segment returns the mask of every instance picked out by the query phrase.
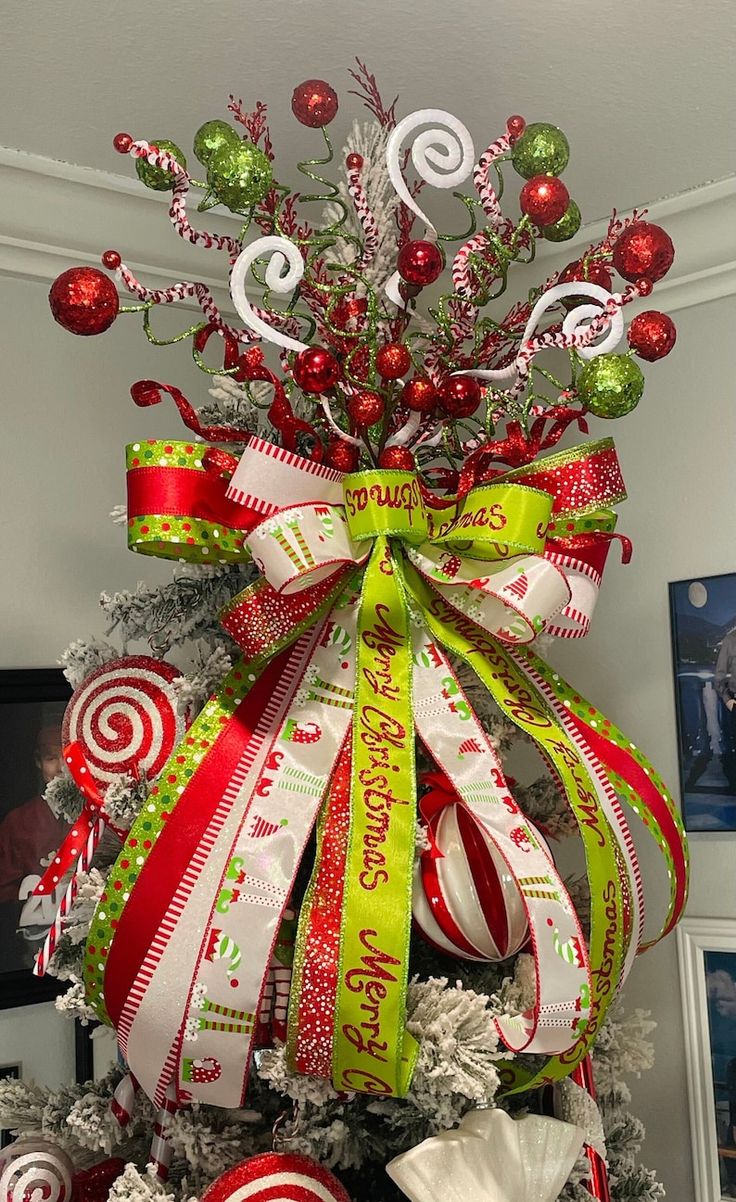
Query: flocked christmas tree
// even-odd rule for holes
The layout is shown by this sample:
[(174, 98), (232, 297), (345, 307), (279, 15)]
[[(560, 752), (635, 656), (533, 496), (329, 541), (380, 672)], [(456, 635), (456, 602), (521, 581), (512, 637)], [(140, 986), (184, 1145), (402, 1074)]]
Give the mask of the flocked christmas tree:
[[(670, 868), (671, 901), (657, 938), (676, 923), (687, 893), (687, 856), (674, 803), (643, 755), (536, 654), (554, 638), (585, 635), (625, 493), (611, 440), (553, 451), (566, 430), (629, 413), (643, 394), (637, 357), (658, 360), (676, 340), (671, 319), (652, 309), (629, 323), (629, 352), (618, 352), (625, 305), (649, 293), (673, 261), (671, 240), (641, 215), (611, 220), (606, 237), (502, 314), (497, 301), (539, 240), (566, 241), (582, 221), (562, 179), (570, 148), (559, 128), (515, 117), (476, 162), (468, 131), (451, 114), (427, 109), (399, 121), (360, 62), (352, 78), (373, 119), (351, 128), (339, 185), (322, 179), (334, 160), (327, 129), (339, 106), (332, 86), (314, 79), (295, 88), (291, 109), (327, 152), (299, 165), (311, 191), (300, 195), (275, 179), (265, 104), (249, 113), (231, 96), (232, 122), (208, 120), (193, 140), (206, 179), (196, 182), (173, 142), (114, 138), (147, 187), (172, 191), (171, 221), (181, 237), (225, 254), (239, 325), (227, 321), (202, 283), (149, 291), (111, 250), (102, 260), (135, 299), (150, 341), (156, 307), (194, 297), (204, 317), (180, 336), (211, 381), (198, 412), (173, 385), (141, 380), (130, 390), (138, 406), (173, 398), (192, 440), (142, 440), (128, 448), (127, 528), (131, 550), (175, 560), (171, 583), (102, 597), (109, 641), (75, 641), (61, 661), (75, 692), (65, 719), (67, 771), (48, 788), (47, 802), (74, 827), (41, 883), (61, 904), (36, 968), (69, 983), (58, 1006), (70, 1015), (115, 1026), (122, 1062), (104, 1080), (52, 1093), (22, 1082), (0, 1082), (0, 1121), (23, 1137), (0, 1161), (13, 1202), (49, 1164), (57, 1196), (141, 1202), (168, 1190), (178, 1197), (239, 1197), (389, 1199), (395, 1182), (413, 1198), (493, 1196), (494, 1171), (512, 1199), (556, 1197), (578, 1155), (562, 1197), (649, 1201), (663, 1191), (637, 1158), (642, 1136), (622, 1075), (649, 1067), (648, 1020), (609, 1009), (644, 939), (642, 882), (623, 807), (644, 817)], [(88, 266), (64, 272), (50, 290), (53, 316), (74, 334), (102, 333), (122, 310), (110, 276)], [(436, 231), (426, 187), (456, 188), (472, 172), (475, 195), (455, 194), (467, 228), (457, 237)], [(238, 238), (208, 233), (188, 223), (190, 189), (243, 218)], [(553, 860), (556, 845), (576, 837), (586, 853), (583, 874), (563, 879)], [(519, 784), (503, 772), (519, 743), (545, 760)], [(500, 210), (504, 166), (523, 179), (518, 221)], [(499, 1120), (499, 1110), (559, 1118)], [(449, 1180), (432, 1178), (437, 1155)]]

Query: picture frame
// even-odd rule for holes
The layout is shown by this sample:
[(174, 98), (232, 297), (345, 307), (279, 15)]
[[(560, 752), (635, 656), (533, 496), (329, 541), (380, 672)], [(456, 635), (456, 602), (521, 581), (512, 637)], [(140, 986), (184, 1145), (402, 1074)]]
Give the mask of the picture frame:
[(677, 740), (683, 820), (688, 832), (713, 833), (736, 830), (736, 572), (674, 581), (669, 584), (669, 599), (677, 729)]
[[(93, 1033), (96, 1024), (83, 1024), (57, 1012), (52, 1000), (35, 1006), (26, 1006), (20, 1011), (0, 1013), (0, 1080), (10, 1078), (56, 1089), (74, 1082), (82, 1084), (102, 1074), (95, 1071)], [(0, 1150), (12, 1142), (15, 1135), (7, 1128), (0, 1128)]]
[(731, 1202), (736, 1196), (736, 1021), (736, 919), (685, 918), (677, 929), (681, 995), (684, 1023), (691, 1136), (695, 1184), (695, 1202)]
[(59, 899), (55, 894), (42, 898), (33, 897), (33, 891), (51, 852), (57, 849), (68, 827), (53, 815), (42, 797), (47, 782), (61, 771), (61, 720), (72, 691), (60, 668), (0, 669), (0, 1010), (35, 1004), (54, 998), (64, 987), (53, 977), (36, 978), (32, 972), (33, 960), (56, 913)]

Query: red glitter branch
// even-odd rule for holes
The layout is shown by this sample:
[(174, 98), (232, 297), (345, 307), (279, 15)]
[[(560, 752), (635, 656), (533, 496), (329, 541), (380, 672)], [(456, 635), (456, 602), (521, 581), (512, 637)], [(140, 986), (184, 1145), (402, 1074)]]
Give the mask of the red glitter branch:
[(388, 109), (385, 108), (376, 79), (375, 75), (369, 72), (367, 67), (356, 55), (357, 71), (349, 68), (349, 73), (358, 86), (358, 90), (350, 90), (349, 94), (354, 95), (360, 99), (364, 105), (376, 118), (383, 128), (392, 129), (396, 124), (395, 108), (400, 96), (395, 97)]
[(234, 93), (229, 96), (228, 111), (232, 112), (237, 122), (244, 126), (251, 141), (257, 146), (263, 138), (263, 151), (271, 162), (274, 157), (273, 146), (266, 118), (267, 114), (267, 105), (257, 100), (255, 109), (250, 113), (244, 109), (242, 100), (235, 98)]

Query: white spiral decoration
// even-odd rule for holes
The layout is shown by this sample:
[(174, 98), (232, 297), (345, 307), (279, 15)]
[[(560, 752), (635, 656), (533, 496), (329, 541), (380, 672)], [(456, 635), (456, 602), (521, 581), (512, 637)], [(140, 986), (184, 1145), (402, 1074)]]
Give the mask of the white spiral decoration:
[(387, 170), (393, 187), (404, 204), (409, 208), (434, 232), (435, 227), (409, 191), (401, 170), (401, 148), (406, 136), (423, 125), (432, 125), (414, 139), (411, 151), (413, 165), (419, 177), (434, 187), (446, 189), (457, 187), (470, 173), (474, 164), (475, 153), (471, 136), (464, 124), (448, 112), (438, 109), (421, 109), (405, 117), (393, 130), (388, 140), (386, 151)]
[[(623, 335), (622, 297), (618, 294), (612, 294), (600, 286), (588, 281), (577, 281), (554, 285), (541, 296), (533, 308), (521, 339), (519, 352), (514, 362), (504, 368), (492, 369), (470, 369), (452, 374), (467, 375), (488, 381), (518, 380), (526, 376), (530, 361), (539, 350), (574, 346), (582, 358), (589, 359), (610, 351), (617, 345)], [(566, 315), (559, 333), (543, 333), (533, 340), (534, 332), (543, 314), (561, 299), (581, 295), (590, 297), (600, 304), (577, 306)], [(592, 322), (604, 317), (608, 313), (609, 328), (599, 342), (593, 343), (594, 332), (588, 333)]]
[[(34, 1150), (13, 1157), (5, 1166), (0, 1176), (0, 1197), (5, 1202), (69, 1202), (71, 1195), (71, 1161), (60, 1149), (46, 1150), (39, 1145)], [(23, 1141), (19, 1141), (18, 1146), (29, 1146)], [(46, 1144), (47, 1149), (52, 1149), (52, 1145)]]
[(301, 351), (307, 348), (306, 344), (276, 329), (261, 318), (254, 310), (246, 294), (246, 278), (254, 262), (261, 257), (271, 256), (265, 270), (265, 283), (270, 290), (280, 295), (291, 293), (301, 280), (304, 272), (303, 259), (296, 245), (288, 239), (280, 236), (270, 235), (258, 239), (245, 248), (235, 261), (230, 278), (230, 292), (235, 307), (242, 321), (252, 330), (268, 341), (288, 350)]

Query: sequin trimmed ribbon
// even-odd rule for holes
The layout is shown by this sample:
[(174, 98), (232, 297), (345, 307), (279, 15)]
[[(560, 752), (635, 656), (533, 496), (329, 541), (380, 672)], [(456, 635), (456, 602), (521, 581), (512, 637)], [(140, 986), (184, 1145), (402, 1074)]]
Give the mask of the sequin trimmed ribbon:
[[(549, 1057), (539, 1072), (504, 1064), (504, 1087), (514, 1091), (563, 1077), (583, 1059), (644, 938), (643, 886), (623, 804), (639, 813), (667, 859), (673, 889), (663, 931), (672, 926), (684, 904), (688, 874), (682, 831), (672, 800), (640, 752), (529, 650), (541, 630), (577, 638), (587, 630), (616, 523), (612, 507), (625, 496), (613, 443), (606, 439), (547, 457), (471, 487), (453, 503), (436, 506), (412, 473), (374, 470), (345, 476), (254, 438), (228, 481), (221, 460), (201, 448), (175, 443), (136, 444), (129, 449), (130, 543), (140, 552), (212, 562), (251, 555), (263, 576), (228, 605), (220, 619), (245, 656), (205, 707), (165, 769), (111, 874), (92, 927), (86, 956), (87, 994), (100, 1015), (114, 1024), (130, 1065), (146, 1091), (160, 1106), (173, 1080), (178, 1100), (241, 1105), (268, 969), (306, 840), (317, 823), (317, 856), (299, 919), (288, 1026), (288, 1055), (297, 1070), (332, 1078), (336, 1088), (397, 1097), (408, 1089), (417, 1049), (405, 1021), (416, 797), (415, 733), (487, 832), (515, 879), (525, 906), (537, 968), (537, 997), (527, 1014), (498, 1021), (507, 1047)], [(513, 799), (499, 763), (446, 652), (468, 663), (505, 713), (533, 739), (563, 788), (580, 830), (591, 889), (591, 930), (587, 944), (558, 871)]]

